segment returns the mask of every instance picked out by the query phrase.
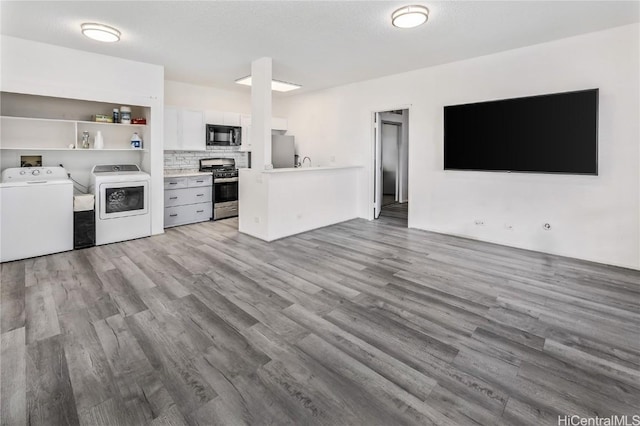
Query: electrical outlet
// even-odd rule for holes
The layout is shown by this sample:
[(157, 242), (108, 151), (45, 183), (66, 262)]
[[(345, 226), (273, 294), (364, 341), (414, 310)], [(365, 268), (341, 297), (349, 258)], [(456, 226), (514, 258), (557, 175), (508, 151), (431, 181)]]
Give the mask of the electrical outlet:
[(484, 221), (482, 220), (477, 219), (476, 221), (475, 219), (475, 225), (482, 226), (484, 225)]
[(258, 216), (254, 217), (254, 222), (256, 223), (260, 223), (260, 217), (256, 217)]

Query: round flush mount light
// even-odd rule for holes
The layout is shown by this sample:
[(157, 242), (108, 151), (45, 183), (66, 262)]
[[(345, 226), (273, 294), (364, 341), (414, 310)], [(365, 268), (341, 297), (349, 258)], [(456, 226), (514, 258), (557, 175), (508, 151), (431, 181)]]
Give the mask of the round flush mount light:
[(82, 33), (86, 36), (94, 40), (105, 42), (115, 42), (120, 40), (121, 33), (116, 29), (102, 24), (94, 23), (85, 23), (81, 25)]
[(421, 25), (427, 21), (428, 17), (429, 11), (426, 7), (417, 5), (403, 7), (392, 13), (392, 23), (395, 27), (404, 28), (412, 28)]

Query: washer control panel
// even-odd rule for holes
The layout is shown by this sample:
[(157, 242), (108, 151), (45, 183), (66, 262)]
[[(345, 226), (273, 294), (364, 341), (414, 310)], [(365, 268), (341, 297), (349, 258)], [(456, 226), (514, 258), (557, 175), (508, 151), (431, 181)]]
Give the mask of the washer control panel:
[(67, 171), (62, 167), (25, 167), (23, 168), (8, 168), (2, 171), (0, 182), (4, 183), (11, 182), (25, 182), (32, 181), (37, 178), (39, 181), (64, 180), (68, 179)]

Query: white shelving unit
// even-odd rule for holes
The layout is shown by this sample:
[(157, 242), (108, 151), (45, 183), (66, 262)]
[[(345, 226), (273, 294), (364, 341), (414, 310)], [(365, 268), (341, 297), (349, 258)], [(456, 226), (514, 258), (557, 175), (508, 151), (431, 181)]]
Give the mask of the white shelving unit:
[[(150, 124), (122, 124), (91, 121), (96, 114), (110, 115), (114, 109), (123, 106), (114, 103), (62, 98), (7, 92), (0, 92), (1, 99), (0, 110), (0, 169), (19, 167), (26, 162), (39, 161), (33, 157), (38, 157), (43, 166), (63, 165), (81, 185), (87, 187), (90, 181), (90, 171), (93, 166), (99, 164), (138, 164), (144, 169), (150, 160), (152, 144)], [(150, 123), (150, 107), (131, 105), (132, 117), (143, 117)], [(131, 149), (131, 138), (136, 131), (143, 140), (143, 149)], [(102, 133), (104, 144), (104, 149), (94, 149), (95, 137), (98, 130)], [(82, 135), (86, 130), (90, 135), (90, 148), (86, 149), (82, 148)], [(69, 146), (78, 147), (71, 150)]]
[(77, 152), (91, 153), (102, 152), (148, 152), (148, 149), (128, 149), (124, 148), (120, 149), (92, 149), (94, 148), (87, 149), (77, 148), (79, 149), (61, 148), (37, 148), (33, 147), (25, 148), (8, 148), (2, 147), (0, 149), (4, 150), (13, 151), (54, 151)]
[[(147, 126), (139, 124), (123, 124), (61, 119), (8, 116), (4, 115), (0, 117), (1, 128), (0, 149), (23, 150), (60, 150), (75, 151), (75, 149), (68, 149), (69, 145), (78, 145), (78, 151), (104, 151), (123, 150), (144, 152), (145, 150), (134, 150), (130, 148), (130, 140), (134, 132), (138, 132), (143, 138), (143, 144)], [(80, 143), (83, 131), (89, 131), (92, 143), (98, 129), (103, 134), (105, 150), (81, 149)]]

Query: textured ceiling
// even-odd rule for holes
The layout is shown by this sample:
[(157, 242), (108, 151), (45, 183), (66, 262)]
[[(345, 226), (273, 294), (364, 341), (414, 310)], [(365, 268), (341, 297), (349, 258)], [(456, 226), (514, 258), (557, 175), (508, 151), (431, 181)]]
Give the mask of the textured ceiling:
[[(165, 77), (170, 80), (243, 91), (250, 89), (233, 84), (234, 80), (249, 75), (251, 61), (264, 56), (273, 58), (274, 78), (303, 85), (302, 91), (321, 89), (534, 44), (640, 21), (640, 1), (586, 1), (469, 1), (428, 2), (411, 0), (407, 2), (387, 1), (27, 1), (0, 1), (2, 34), (165, 66)], [(431, 11), (428, 23), (420, 28), (404, 30), (391, 26), (389, 16), (399, 6), (416, 3), (425, 4)], [(121, 41), (114, 44), (103, 44), (84, 38), (79, 31), (82, 22), (98, 22), (117, 27), (122, 33)]]

